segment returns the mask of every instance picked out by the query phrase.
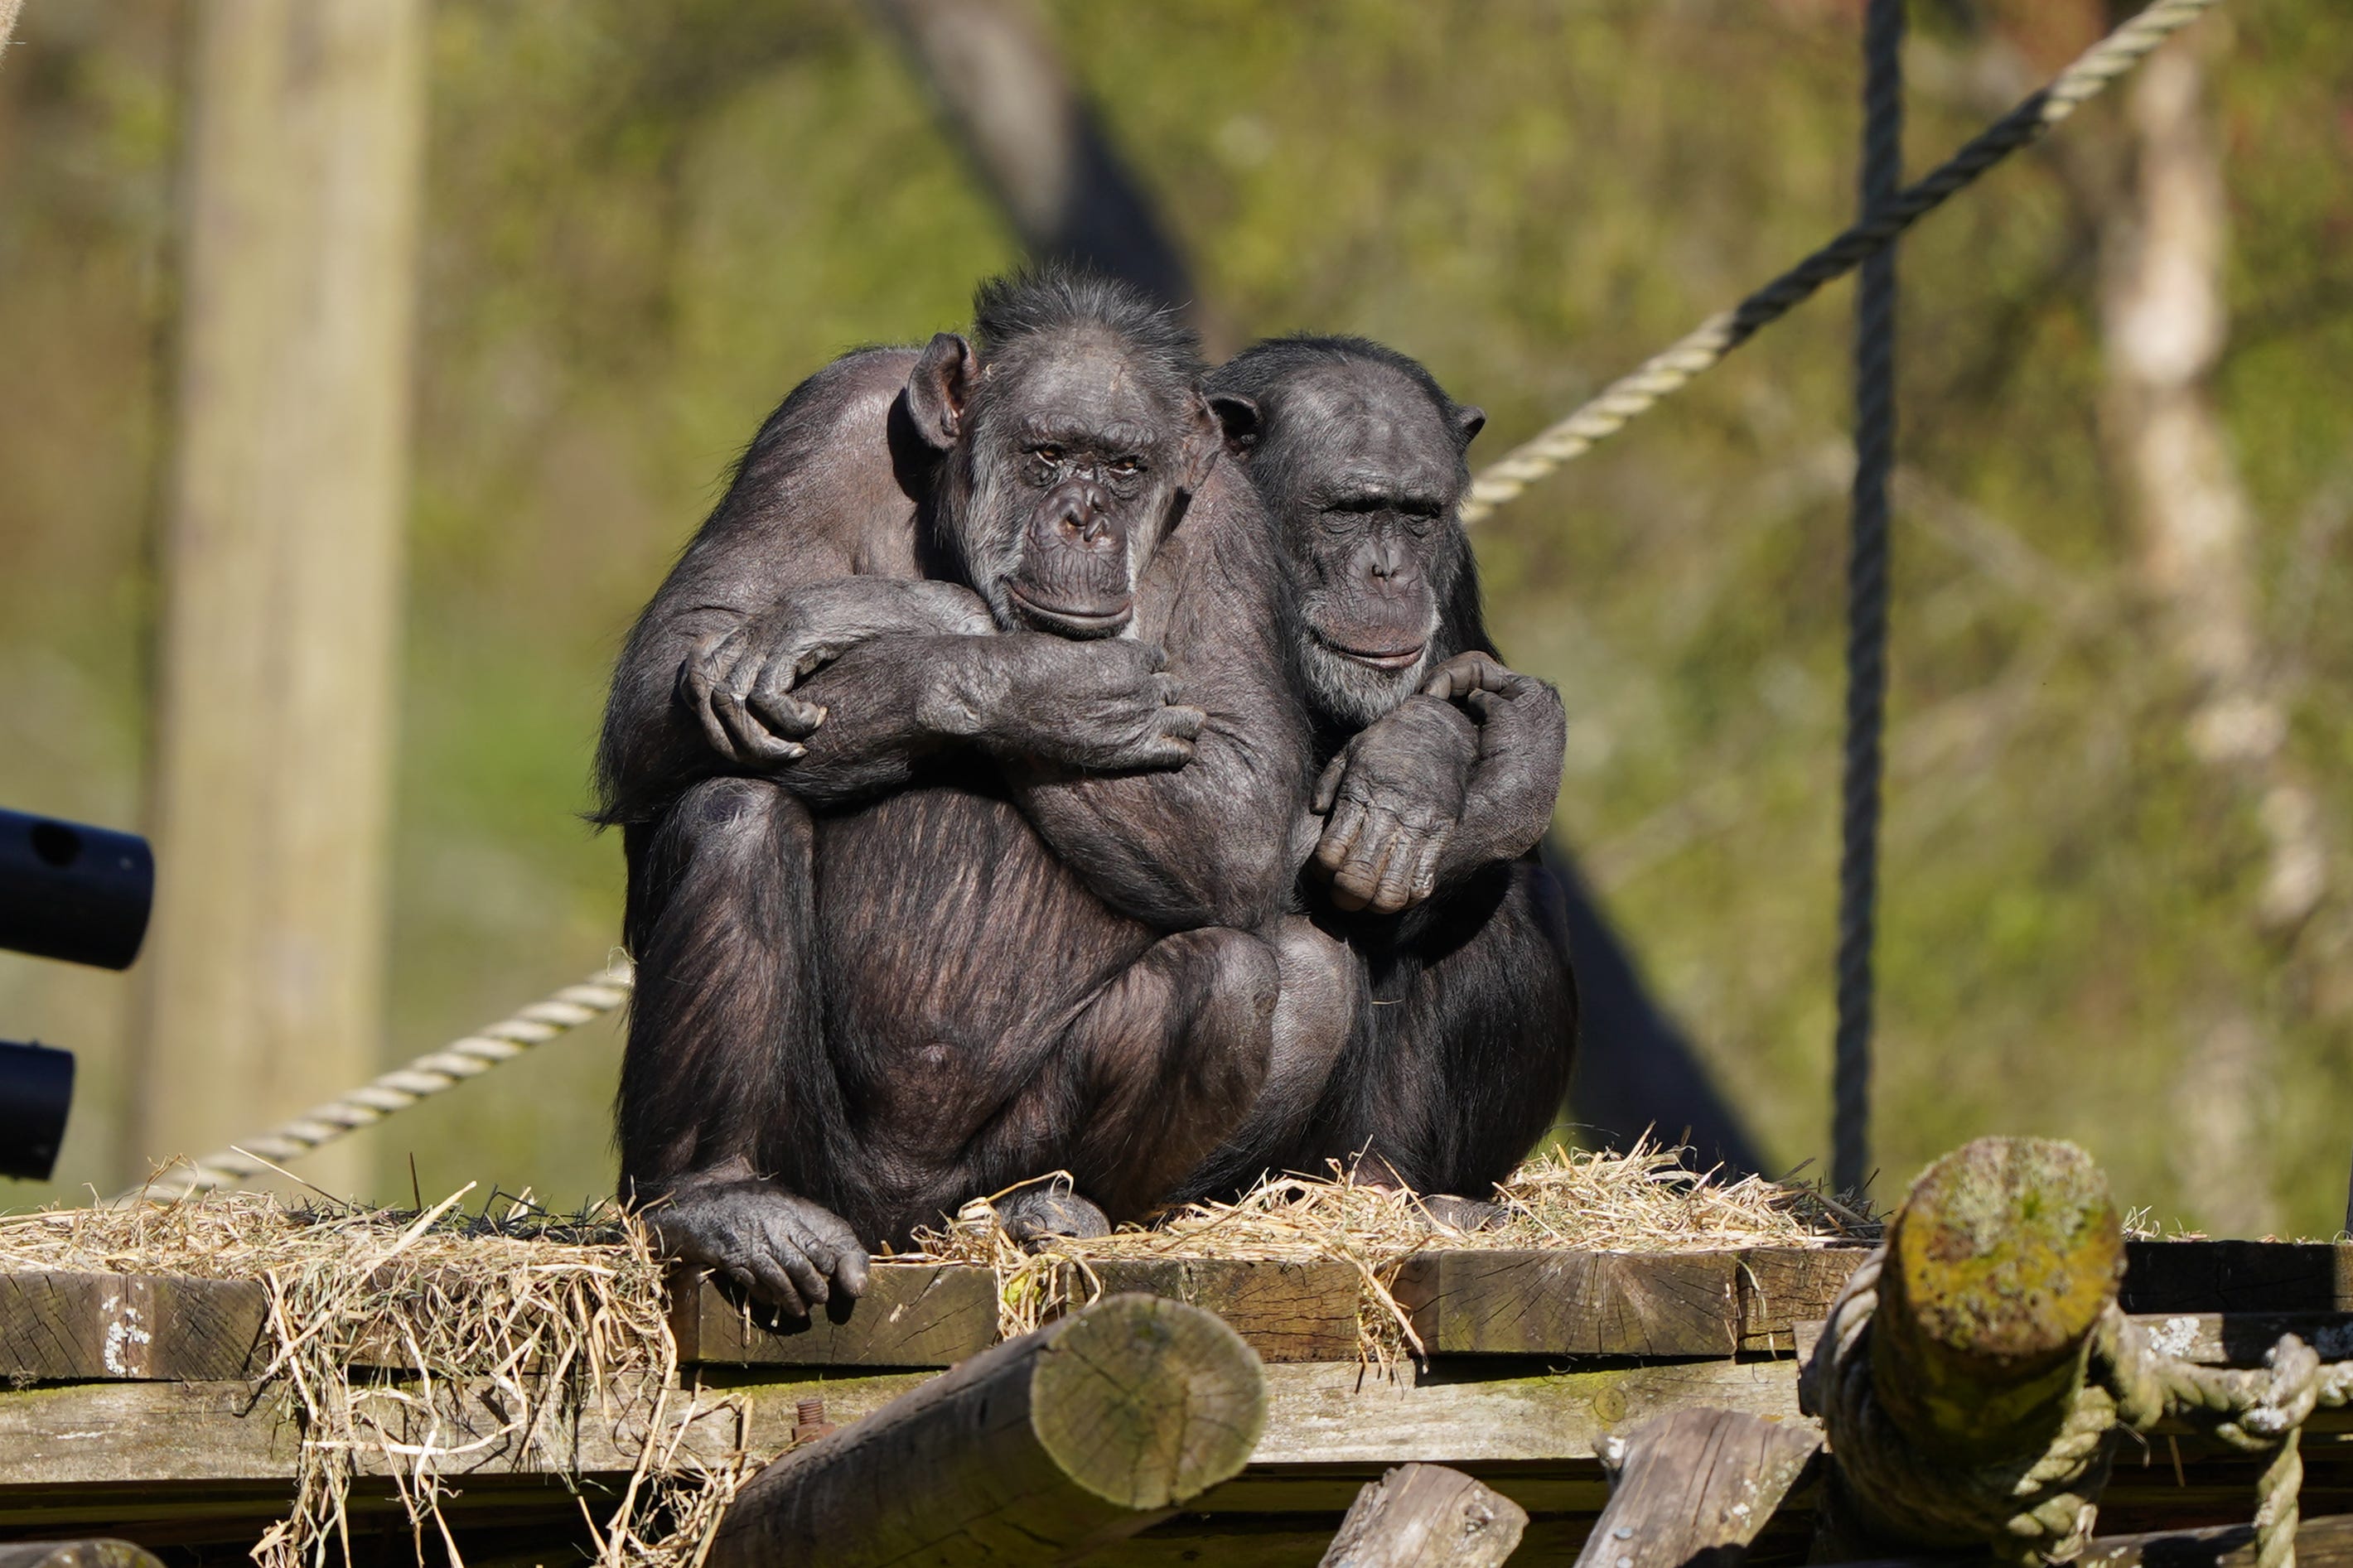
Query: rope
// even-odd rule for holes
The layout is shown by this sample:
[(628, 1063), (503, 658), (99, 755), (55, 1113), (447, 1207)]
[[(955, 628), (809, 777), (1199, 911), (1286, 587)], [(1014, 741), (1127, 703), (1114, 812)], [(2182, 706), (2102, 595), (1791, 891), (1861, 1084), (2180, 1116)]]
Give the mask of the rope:
[(2155, 0), (1942, 164), (1728, 311), (1718, 313), (1481, 473), (1459, 511), (1464, 525), (1473, 524), (1690, 383), (1756, 332), (1890, 244), (1908, 227), (2010, 153), (2031, 142), (2138, 63), (2152, 49), (2221, 0)]
[[(1889, 626), (1889, 483), (1894, 464), (1897, 286), (1893, 242), (1863, 260), (1858, 281), (1854, 347), (1857, 459), (1852, 489), (1848, 594), (1846, 739), (1842, 772), (1833, 1081), (1833, 1185), (1841, 1192), (1858, 1192), (1867, 1180), (1870, 1058), (1873, 998), (1873, 959)], [(1905, 0), (1870, 0), (1865, 21), (1865, 126), (1858, 204), (1865, 220), (1899, 196), (1903, 172), (1903, 47)]]
[(2089, 1541), (2118, 1434), (2147, 1431), (2167, 1416), (2185, 1420), (2232, 1447), (2274, 1455), (2258, 1484), (2255, 1520), (2259, 1568), (2294, 1568), (2301, 1473), (2300, 1428), (2316, 1408), (2353, 1403), (2353, 1361), (2326, 1363), (2296, 1335), (2284, 1335), (2259, 1370), (2202, 1367), (2153, 1349), (2143, 1331), (2110, 1301), (2091, 1338), (2085, 1379), (2059, 1432), (2041, 1453), (1972, 1468), (1919, 1452), (1878, 1404), (1872, 1380), (1869, 1344), (1885, 1251), (1875, 1247), (1842, 1289), (1800, 1379), (1800, 1406), (1822, 1419), (1842, 1482), (1840, 1500), (1874, 1531), (1921, 1545), (1986, 1546), (2020, 1565), (2071, 1562)]
[(167, 1168), (122, 1197), (173, 1199), (225, 1186), (300, 1156), (483, 1073), (624, 1005), (630, 994), (633, 973), (624, 960), (577, 984), (568, 986), (504, 1019), (416, 1058), (355, 1089), (229, 1148)]

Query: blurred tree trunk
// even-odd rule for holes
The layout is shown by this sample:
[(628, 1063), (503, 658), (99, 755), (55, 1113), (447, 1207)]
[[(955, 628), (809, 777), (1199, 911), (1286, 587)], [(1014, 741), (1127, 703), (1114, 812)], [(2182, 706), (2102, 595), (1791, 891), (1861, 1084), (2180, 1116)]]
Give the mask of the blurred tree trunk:
[[(2205, 109), (2202, 38), (2160, 51), (2143, 67), (2128, 99), (2133, 180), (2102, 216), (2102, 302), (2108, 378), (2102, 423), (2137, 534), (2139, 568), (2168, 652), (2195, 684), (2187, 737), (2192, 752), (2255, 804), (2269, 855), (2255, 916), (2269, 932), (2293, 932), (2326, 892), (2328, 867), (2313, 795), (2285, 755), (2286, 717), (2273, 685), (2250, 567), (2253, 511), (2233, 461), (2210, 383), (2227, 338), (2224, 299), (2228, 213), (2216, 135)], [(2275, 1214), (2263, 1128), (2275, 1044), (2242, 998), (2222, 1004), (2195, 1041), (2177, 1093), (2185, 1188), (2202, 1194), (2209, 1226), (2236, 1235), (2272, 1229)]]
[[(192, 18), (175, 429), (164, 498), (151, 811), (161, 862), (129, 1150), (135, 1160), (198, 1153), (337, 1093), (376, 1070), (383, 984), (392, 733), (423, 102), (422, 0), (205, 0)], [(320, 1156), (302, 1174), (338, 1194), (361, 1184), (357, 1154), (344, 1144)]]
[(1206, 313), (1182, 256), (1155, 216), (1152, 200), (1115, 153), (1029, 0), (872, 0), (876, 10), (897, 37), (943, 115), (1032, 256), (1073, 261), (1132, 282), (1183, 310), (1217, 359), (1231, 350), (1219, 324)]

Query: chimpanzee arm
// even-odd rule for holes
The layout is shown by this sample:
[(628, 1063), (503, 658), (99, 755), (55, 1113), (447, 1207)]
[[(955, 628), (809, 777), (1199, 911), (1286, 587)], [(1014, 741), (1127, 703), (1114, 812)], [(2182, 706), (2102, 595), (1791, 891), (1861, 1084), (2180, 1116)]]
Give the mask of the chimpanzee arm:
[(1566, 736), (1565, 710), (1556, 690), (1546, 683), (1508, 669), (1489, 655), (1473, 651), (1446, 662), (1425, 685), (1424, 693), (1440, 698), (1457, 697), (1478, 717), (1478, 753), (1459, 825), (1439, 866), (1437, 880), (1441, 888), (1486, 864), (1525, 857), (1535, 847), (1548, 828), (1560, 790)]
[(1292, 828), (1303, 807), (1312, 776), (1305, 721), (1284, 673), (1281, 570), (1271, 555), (1271, 531), (1246, 479), (1220, 467), (1155, 558), (1138, 600), (1155, 605), (1141, 629), (1161, 636), (1184, 701), (1204, 716), (1190, 762), (1172, 771), (1081, 777), (1051, 767), (1007, 767), (1012, 795), (1055, 853), (1112, 907), (1166, 931), (1220, 924), (1256, 929), (1288, 908), (1303, 844), (1293, 848)]
[(894, 790), (910, 783), (930, 760), (954, 749), (973, 747), (1008, 764), (1049, 765), (1066, 773), (1180, 768), (1192, 758), (1204, 715), (1177, 700), (1177, 687), (1156, 647), (1121, 639), (1079, 642), (1044, 634), (1019, 632), (986, 636), (887, 636), (850, 648), (803, 687), (799, 700), (825, 710), (825, 721), (800, 742), (806, 753), (772, 770), (768, 777), (813, 805), (842, 805)]
[(597, 758), (602, 821), (649, 822), (690, 784), (715, 773), (746, 771), (746, 758), (715, 748), (702, 718), (679, 694), (689, 663), (796, 588), (855, 575), (918, 577), (913, 557), (913, 500), (900, 479), (891, 437), (892, 411), (915, 358), (912, 350), (874, 350), (846, 356), (805, 381), (762, 426), (723, 497), (636, 623), (617, 668)]

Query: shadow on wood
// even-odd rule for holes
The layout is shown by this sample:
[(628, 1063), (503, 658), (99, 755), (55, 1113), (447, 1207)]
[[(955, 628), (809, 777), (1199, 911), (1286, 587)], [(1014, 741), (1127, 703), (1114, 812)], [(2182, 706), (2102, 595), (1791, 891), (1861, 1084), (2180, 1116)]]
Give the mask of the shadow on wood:
[(1617, 1470), (1611, 1495), (1577, 1563), (1580, 1568), (1733, 1568), (1745, 1558), (1747, 1547), (1810, 1465), (1822, 1442), (1820, 1433), (1810, 1426), (1767, 1420), (1749, 1414), (1717, 1408), (1690, 1408), (1669, 1413), (1611, 1442), (1603, 1458)]

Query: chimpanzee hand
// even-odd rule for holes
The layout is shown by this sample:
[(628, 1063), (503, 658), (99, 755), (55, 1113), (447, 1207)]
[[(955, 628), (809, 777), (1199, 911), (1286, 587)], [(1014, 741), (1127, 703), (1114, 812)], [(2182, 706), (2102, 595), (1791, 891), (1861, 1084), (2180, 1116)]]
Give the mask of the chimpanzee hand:
[(1417, 694), (1351, 740), (1320, 779), (1313, 809), (1327, 818), (1314, 861), (1332, 877), (1332, 901), (1342, 910), (1370, 909), (1379, 914), (1394, 913), (1430, 896), (1436, 885), (1439, 867), (1461, 817), (1479, 745), (1471, 721), (1443, 700)]
[(1207, 717), (1203, 710), (1184, 704), (1181, 685), (1165, 671), (1166, 656), (1158, 647), (1120, 637), (1079, 642), (1043, 633), (1003, 635), (985, 650), (991, 656), (957, 683), (955, 711), (941, 720), (946, 728), (974, 734), (994, 752), (1010, 761), (1040, 762), (1092, 773), (1178, 768), (1189, 761)]
[(674, 1187), (665, 1201), (641, 1211), (664, 1254), (707, 1267), (733, 1281), (754, 1299), (797, 1317), (826, 1303), (834, 1290), (853, 1299), (863, 1293), (869, 1279), (868, 1252), (844, 1221), (818, 1205), (787, 1193), (772, 1183), (746, 1179), (688, 1181)]
[(892, 635), (991, 635), (997, 628), (984, 601), (968, 590), (949, 583), (852, 576), (793, 591), (769, 608), (701, 643), (681, 666), (678, 690), (715, 752), (738, 766), (759, 767), (794, 761), (805, 754), (803, 742), (822, 724), (827, 710), (792, 695), (795, 684), (861, 643)]
[(1544, 682), (1511, 670), (1484, 652), (1470, 652), (1447, 660), (1425, 681), (1423, 695), (1458, 700), (1478, 719), (1478, 759), (1465, 811), (1466, 830), (1451, 847), (1457, 863), (1515, 858), (1534, 847), (1543, 837), (1557, 800), (1566, 736), (1565, 712), (1558, 693)]

